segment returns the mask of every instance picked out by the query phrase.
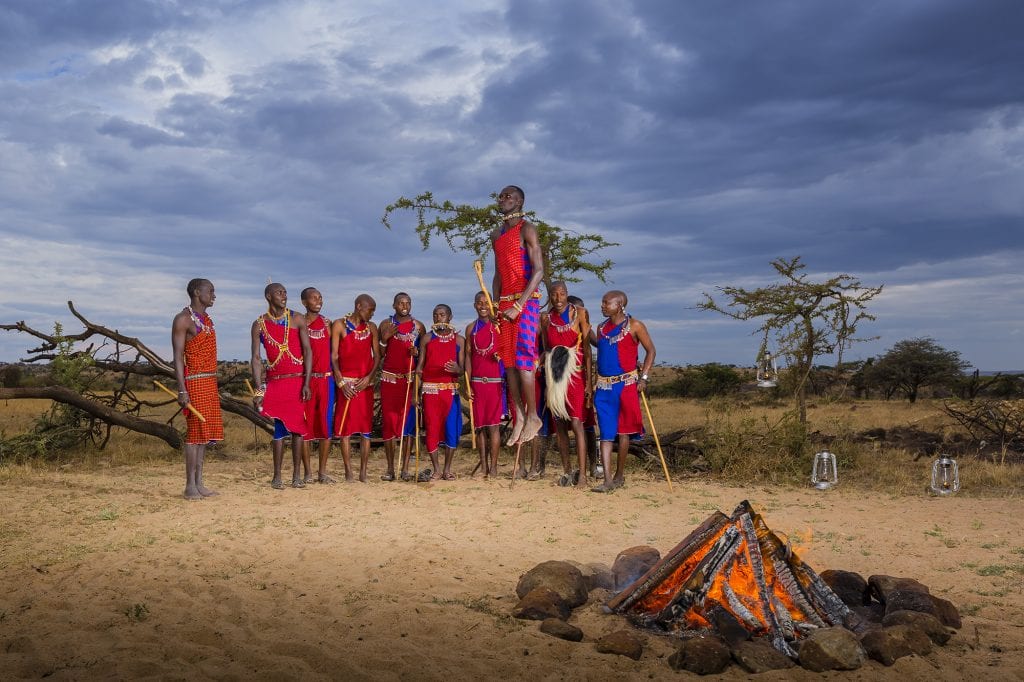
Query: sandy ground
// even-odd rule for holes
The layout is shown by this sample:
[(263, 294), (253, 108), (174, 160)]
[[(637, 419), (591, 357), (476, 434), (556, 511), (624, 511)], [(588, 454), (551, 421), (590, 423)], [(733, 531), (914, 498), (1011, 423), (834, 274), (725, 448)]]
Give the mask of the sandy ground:
[[(664, 482), (636, 474), (622, 490), (603, 496), (554, 487), (551, 475), (540, 482), (470, 481), (464, 452), (459, 481), (422, 484), (380, 482), (381, 462), (374, 453), (371, 482), (275, 491), (268, 486), (269, 456), (218, 457), (207, 464), (207, 482), (223, 494), (200, 502), (182, 501), (179, 465), (33, 472), (7, 480), (0, 501), (0, 573), (0, 675), (5, 678), (112, 679), (157, 678), (529, 679), (647, 679), (674, 675), (664, 659), (674, 650), (673, 640), (650, 634), (641, 661), (596, 653), (592, 640), (623, 625), (622, 619), (600, 613), (601, 591), (571, 619), (587, 633), (583, 643), (564, 642), (538, 632), (538, 623), (509, 618), (518, 577), (539, 562), (551, 559), (611, 562), (621, 549), (642, 543), (667, 551), (716, 508), (727, 512), (748, 497), (773, 529), (788, 534), (813, 567), (915, 577), (962, 608), (964, 627), (944, 649), (885, 668), (872, 662), (858, 672), (828, 675), (863, 680), (884, 678), (917, 680), (1024, 679), (1024, 501), (1016, 499), (893, 497), (841, 489), (730, 488), (699, 481), (678, 481), (671, 494)], [(820, 676), (800, 670), (765, 674), (762, 679), (812, 679)], [(748, 677), (734, 666), (727, 679)]]

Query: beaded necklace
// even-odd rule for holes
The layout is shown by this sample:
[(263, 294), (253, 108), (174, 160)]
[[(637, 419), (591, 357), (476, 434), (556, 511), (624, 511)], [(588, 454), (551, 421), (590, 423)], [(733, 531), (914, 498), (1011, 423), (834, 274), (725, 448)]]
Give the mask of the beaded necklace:
[(317, 316), (324, 321), (324, 326), (320, 329), (307, 329), (308, 335), (311, 340), (320, 340), (326, 338), (326, 334), (328, 325), (328, 321), (326, 317), (322, 315)]
[(190, 305), (185, 309), (187, 309), (195, 325), (197, 334), (205, 332), (208, 330), (211, 332), (215, 329), (211, 318), (205, 313), (201, 314), (194, 311)]
[(610, 318), (606, 319), (598, 328), (598, 334), (599, 338), (607, 339), (609, 343), (613, 345), (618, 343), (630, 333), (630, 315), (626, 315), (624, 322), (622, 324), (620, 331), (614, 336), (609, 336), (607, 332), (605, 332), (605, 326), (611, 322)]
[[(416, 323), (415, 318), (409, 317), (413, 324), (412, 330), (409, 332), (397, 332), (395, 335), (399, 340), (409, 345), (410, 347), (414, 345), (418, 337), (416, 333)], [(390, 319), (394, 327), (397, 329), (399, 324), (396, 318), (393, 314)]]
[(346, 335), (351, 334), (356, 341), (363, 341), (370, 337), (371, 333), (369, 326), (367, 324), (363, 330), (359, 330), (355, 324), (353, 324), (350, 318), (351, 314), (345, 316)]
[[(441, 342), (450, 342), (456, 337), (456, 330), (452, 325), (445, 323), (437, 323), (432, 325), (431, 331), (435, 339)], [(438, 330), (442, 328), (447, 329), (449, 333), (445, 334), (439, 334)]]
[(575, 331), (576, 335), (576, 347), (579, 348), (582, 342), (582, 333), (580, 328), (577, 324), (578, 313), (575, 305), (571, 304), (567, 307), (567, 322), (559, 325), (556, 321), (560, 319), (560, 314), (553, 309), (548, 322), (554, 327), (557, 332), (563, 333), (569, 331)]
[[(263, 337), (264, 341), (278, 349), (278, 355), (273, 361), (269, 361), (269, 352), (268, 355), (268, 369), (273, 369), (286, 356), (290, 357), (295, 363), (300, 363), (303, 361), (291, 353), (289, 346), (289, 340), (291, 324), (291, 311), (286, 309), (285, 314), (280, 318), (271, 317), (269, 312), (260, 317), (261, 336)], [(284, 328), (283, 342), (279, 342), (271, 336), (265, 325), (269, 315), (270, 320), (279, 323), (284, 320)]]
[(490, 337), (489, 343), (486, 348), (480, 349), (476, 341), (476, 335), (487, 323), (481, 320), (478, 320), (473, 330), (471, 337), (471, 342), (474, 352), (481, 356), (485, 356), (491, 353), (494, 347), (496, 338), (493, 325), (488, 325)]

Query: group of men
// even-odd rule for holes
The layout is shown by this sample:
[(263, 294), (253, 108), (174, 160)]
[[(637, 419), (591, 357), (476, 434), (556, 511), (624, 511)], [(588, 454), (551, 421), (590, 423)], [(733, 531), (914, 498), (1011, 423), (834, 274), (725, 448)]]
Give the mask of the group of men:
[[(333, 321), (321, 314), (323, 295), (312, 286), (300, 292), (305, 314), (289, 310), (286, 287), (274, 282), (264, 289), (268, 308), (250, 327), (254, 407), (274, 423), (272, 488), (283, 489), (282, 470), (285, 442), (290, 439), (293, 465), (291, 487), (336, 482), (327, 472), (330, 443), (340, 440), (346, 480), (354, 480), (350, 457), (350, 437), (360, 437), (359, 481), (366, 481), (374, 412), (374, 386), (379, 384), (382, 434), (387, 465), (382, 480), (411, 480), (410, 464), (418, 448), (421, 425), (430, 466), (419, 473), (423, 479), (453, 480), (452, 459), (463, 429), (460, 384), (464, 380), (483, 477), (496, 476), (501, 427), (511, 411), (511, 432), (505, 444), (520, 449), (546, 429), (544, 414), (550, 411), (565, 472), (562, 480), (582, 488), (588, 486), (587, 430), (598, 426), (604, 481), (591, 490), (603, 493), (622, 486), (629, 439), (644, 432), (639, 398), (655, 358), (655, 348), (645, 325), (626, 312), (627, 296), (623, 291), (608, 291), (601, 300), (602, 323), (593, 327), (581, 300), (571, 297), (563, 281), (548, 285), (548, 311), (541, 312), (543, 259), (536, 227), (524, 218), (524, 191), (511, 185), (497, 195), (502, 220), (491, 235), (496, 265), (492, 288), (498, 300), (478, 291), (473, 304), (478, 317), (461, 332), (452, 325), (452, 310), (446, 303), (434, 306), (430, 328), (412, 316), (412, 298), (402, 291), (393, 297), (393, 313), (378, 326), (372, 321), (377, 303), (367, 293), (356, 296), (352, 312)], [(172, 342), (181, 408), (186, 409), (186, 499), (198, 499), (217, 494), (203, 485), (202, 472), (206, 444), (224, 439), (216, 382), (216, 334), (207, 310), (216, 299), (212, 282), (194, 278), (186, 287), (191, 302), (172, 322)], [(319, 464), (316, 478), (312, 474), (307, 442), (319, 442)], [(575, 436), (578, 463), (574, 472), (569, 455), (569, 431)], [(617, 443), (618, 456), (613, 476), (610, 458)], [(646, 351), (641, 365), (638, 350)]]

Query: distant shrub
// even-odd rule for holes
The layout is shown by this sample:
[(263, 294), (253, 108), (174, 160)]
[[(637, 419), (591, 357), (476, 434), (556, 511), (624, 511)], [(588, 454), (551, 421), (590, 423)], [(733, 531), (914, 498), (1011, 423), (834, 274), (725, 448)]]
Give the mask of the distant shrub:
[(658, 388), (657, 394), (662, 396), (677, 397), (707, 398), (735, 393), (743, 382), (743, 378), (735, 368), (717, 363), (709, 363), (702, 365), (676, 368), (677, 377)]

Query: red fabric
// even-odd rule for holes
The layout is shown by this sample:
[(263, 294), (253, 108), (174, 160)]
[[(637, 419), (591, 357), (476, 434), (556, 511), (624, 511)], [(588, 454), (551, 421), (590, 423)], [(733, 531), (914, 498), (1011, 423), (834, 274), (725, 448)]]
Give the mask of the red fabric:
[(332, 398), (331, 385), (333, 378), (329, 375), (325, 377), (312, 377), (310, 383), (311, 399), (304, 405), (308, 429), (307, 438), (311, 440), (319, 440), (330, 438), (330, 429), (329, 416), (331, 412), (331, 402)]
[[(373, 340), (367, 322), (354, 329), (349, 325), (345, 334), (340, 340), (338, 352), (338, 363), (344, 383), (351, 383), (364, 377), (372, 370), (374, 364), (372, 344)], [(372, 431), (373, 409), (373, 391), (371, 385), (348, 400), (344, 397), (342, 390), (338, 389), (334, 418), (334, 436), (345, 437), (357, 434), (368, 434)], [(342, 321), (348, 326), (348, 320)]]
[(185, 384), (184, 389), (188, 392), (191, 405), (202, 414), (206, 421), (202, 422), (188, 410), (184, 410), (187, 430), (186, 444), (203, 444), (224, 439), (222, 417), (216, 376), (196, 379), (188, 379), (192, 375), (206, 373), (217, 373), (217, 353), (216, 336), (211, 319), (207, 315), (203, 327), (192, 339), (187, 341), (184, 348)]
[[(480, 378), (499, 379), (503, 378), (503, 369), (500, 360), (496, 357), (499, 345), (499, 336), (494, 324), (488, 321), (479, 321), (474, 325), (475, 329), (467, 341), (471, 355), (472, 370), (471, 379)], [(471, 381), (473, 394), (472, 407), (474, 422), (476, 428), (500, 424), (505, 413), (504, 385), (501, 381), (490, 383)]]
[(524, 290), (528, 282), (527, 269), (524, 250), (521, 238), (521, 228), (525, 221), (520, 220), (516, 225), (509, 228), (494, 241), (494, 250), (496, 258), (496, 264), (501, 282), (501, 290), (498, 296), (505, 296), (518, 294)]
[[(267, 355), (268, 365), (266, 373), (267, 384), (261, 412), (265, 416), (282, 421), (285, 427), (290, 433), (306, 436), (309, 430), (301, 397), (303, 365), (301, 344), (298, 331), (293, 322), (288, 327), (288, 336), (285, 340), (285, 326), (268, 319), (264, 315), (261, 337)], [(287, 340), (287, 352), (278, 346)], [(294, 377), (278, 378), (289, 374), (300, 374)], [(288, 312), (294, 318), (298, 313)]]
[(452, 406), (455, 389), (443, 389), (431, 390), (426, 383), (457, 384), (460, 374), (450, 372), (443, 367), (448, 361), (457, 361), (458, 350), (457, 335), (453, 334), (446, 339), (437, 336), (431, 332), (431, 341), (424, 345), (425, 358), (422, 376), (423, 388), (423, 419), (427, 453), (435, 452), (445, 434), (445, 424)]
[[(571, 418), (583, 420), (585, 416), (585, 398), (586, 378), (583, 370), (584, 362), (584, 356), (583, 347), (577, 329), (579, 320), (575, 319), (576, 311), (575, 306), (568, 306), (563, 317), (552, 309), (549, 314), (549, 323), (546, 330), (546, 344), (549, 351), (556, 346), (564, 346), (575, 351), (578, 369), (571, 379), (567, 389), (566, 408)], [(572, 327), (561, 332), (557, 327), (564, 327), (572, 322)]]
[(380, 386), (382, 421), (382, 436), (385, 441), (402, 437), (407, 414), (414, 409), (415, 396), (412, 396), (412, 384), (403, 377), (411, 372), (415, 364), (415, 360), (410, 354), (410, 349), (415, 343), (416, 324), (414, 319), (410, 319), (397, 325), (399, 333), (403, 338), (397, 334), (388, 339), (383, 355), (382, 369), (399, 377), (382, 376)]
[(330, 329), (327, 318), (322, 315), (318, 316), (308, 327), (308, 334), (312, 355), (312, 372), (320, 374), (331, 372), (331, 346)]

